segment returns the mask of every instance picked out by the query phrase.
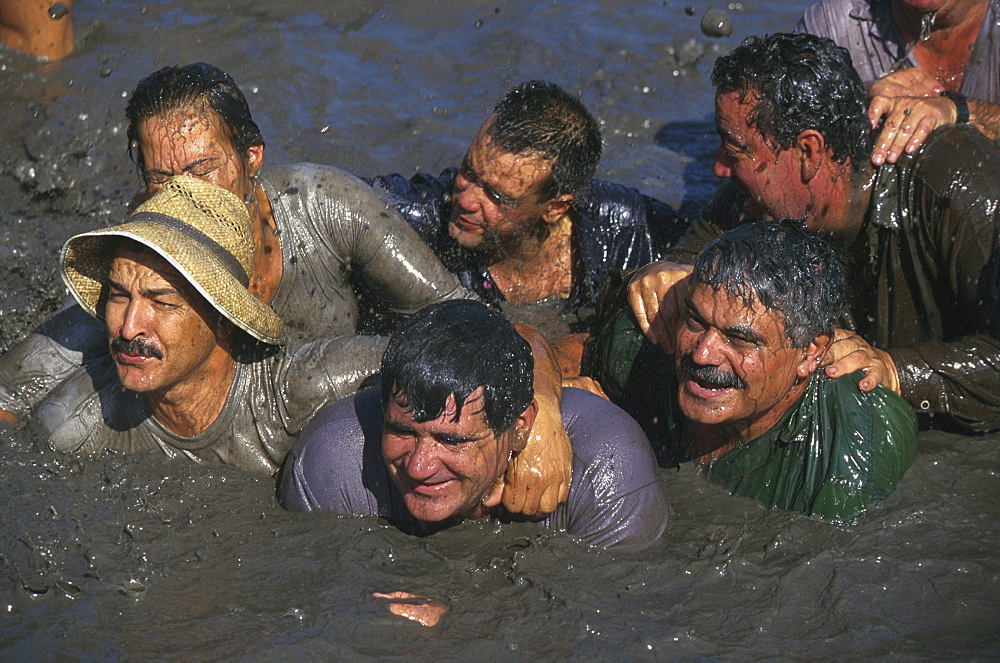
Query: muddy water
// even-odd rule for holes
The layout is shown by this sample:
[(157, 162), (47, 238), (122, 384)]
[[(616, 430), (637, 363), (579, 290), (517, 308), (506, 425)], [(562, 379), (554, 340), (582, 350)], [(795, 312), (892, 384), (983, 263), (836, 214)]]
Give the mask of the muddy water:
[[(528, 525), (502, 528), (475, 522), (423, 540), (402, 535), (377, 520), (285, 513), (274, 503), (272, 481), (230, 468), (115, 455), (79, 460), (35, 451), (24, 433), (6, 433), (0, 455), (0, 646), (3, 658), (261, 658), (271, 655), (318, 659), (367, 657), (520, 659), (591, 658), (994, 658), (999, 656), (1000, 436), (969, 437), (934, 431), (922, 433), (920, 454), (892, 499), (857, 523), (842, 527), (762, 508), (709, 485), (689, 468), (661, 473), (675, 509), (668, 537), (648, 550), (590, 552), (564, 535), (541, 534)], [(552, 79), (577, 92), (603, 121), (607, 147), (601, 173), (689, 209), (711, 193), (714, 147), (708, 70), (715, 55), (750, 34), (790, 28), (805, 1), (722, 5), (736, 28), (731, 38), (708, 39), (698, 29), (709, 2), (587, 0), (548, 2), (304, 2), (83, 0), (76, 10), (78, 53), (57, 67), (45, 67), (0, 50), (0, 350), (59, 305), (65, 295), (56, 275), (56, 250), (71, 233), (118, 220), (137, 182), (125, 155), (123, 98), (140, 77), (163, 65), (206, 59), (231, 72), (245, 90), (265, 134), (270, 163), (305, 160), (336, 164), (358, 173), (436, 171), (456, 163), (493, 100), (512, 84), (533, 77)], [(390, 617), (369, 593), (395, 589), (427, 593), (452, 605), (443, 624), (430, 630)]]

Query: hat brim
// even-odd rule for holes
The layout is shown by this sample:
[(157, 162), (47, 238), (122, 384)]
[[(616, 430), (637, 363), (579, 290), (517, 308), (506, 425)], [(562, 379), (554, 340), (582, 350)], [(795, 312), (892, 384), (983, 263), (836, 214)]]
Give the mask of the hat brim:
[(208, 303), (233, 324), (258, 340), (273, 345), (282, 345), (285, 341), (283, 321), (270, 307), (252, 295), (223, 264), (190, 238), (160, 225), (138, 222), (127, 222), (121, 225), (76, 235), (66, 242), (61, 252), (62, 277), (73, 296), (88, 313), (99, 318), (98, 308), (113, 257), (113, 240), (120, 238), (129, 239), (147, 247), (168, 262)]

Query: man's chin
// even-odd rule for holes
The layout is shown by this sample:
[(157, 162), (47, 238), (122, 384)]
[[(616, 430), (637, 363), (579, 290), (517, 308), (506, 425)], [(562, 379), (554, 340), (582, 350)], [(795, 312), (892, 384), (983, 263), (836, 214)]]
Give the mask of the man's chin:
[(482, 243), (484, 234), (481, 226), (469, 226), (463, 225), (461, 221), (453, 219), (449, 223), (448, 227), (450, 236), (460, 245), (467, 249), (475, 249)]
[(404, 501), (411, 515), (416, 519), (422, 522), (434, 524), (441, 523), (458, 518), (457, 509), (447, 504), (442, 503), (442, 500), (431, 500), (412, 495), (411, 493), (404, 496)]

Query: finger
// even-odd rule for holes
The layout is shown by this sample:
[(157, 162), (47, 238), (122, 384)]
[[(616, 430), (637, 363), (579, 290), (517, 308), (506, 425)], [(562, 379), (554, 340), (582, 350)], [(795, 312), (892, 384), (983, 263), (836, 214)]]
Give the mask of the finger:
[(923, 118), (904, 148), (907, 154), (913, 154), (926, 139), (932, 130), (939, 124), (930, 118)]
[(641, 290), (638, 282), (634, 281), (628, 285), (628, 298), (629, 304), (638, 323), (641, 331), (645, 334), (647, 334), (650, 326), (645, 307)]
[(867, 113), (873, 129), (877, 128), (879, 123), (885, 115), (891, 111), (893, 104), (892, 100), (884, 96), (875, 96), (871, 102)]
[(401, 591), (396, 591), (387, 593), (375, 592), (371, 595), (376, 598), (395, 600), (412, 599), (423, 598), (418, 595), (409, 592)]
[(857, 351), (840, 357), (824, 370), (829, 377), (834, 378), (853, 373), (857, 371), (866, 369), (871, 366), (871, 360), (863, 352)]

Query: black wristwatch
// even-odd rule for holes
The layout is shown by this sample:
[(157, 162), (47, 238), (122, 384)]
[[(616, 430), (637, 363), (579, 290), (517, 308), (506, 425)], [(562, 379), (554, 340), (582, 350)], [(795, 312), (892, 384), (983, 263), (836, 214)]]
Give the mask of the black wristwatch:
[(957, 113), (956, 124), (968, 124), (970, 120), (970, 114), (967, 97), (961, 93), (945, 90), (939, 94), (950, 99), (955, 103)]

